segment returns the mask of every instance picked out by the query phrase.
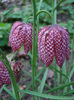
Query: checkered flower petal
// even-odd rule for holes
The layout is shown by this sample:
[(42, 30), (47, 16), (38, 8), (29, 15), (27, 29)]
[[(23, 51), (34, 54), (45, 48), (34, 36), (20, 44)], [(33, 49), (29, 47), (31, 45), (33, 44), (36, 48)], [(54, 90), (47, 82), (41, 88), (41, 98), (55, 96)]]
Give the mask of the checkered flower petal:
[(3, 85), (2, 80), (0, 75), (0, 89)]
[(26, 24), (25, 24), (22, 22), (17, 21), (17, 22), (14, 23), (11, 29), (11, 32), (9, 38), (9, 47), (11, 45), (13, 51), (15, 52), (16, 51), (24, 44), (24, 47), (25, 53), (29, 53), (27, 52), (31, 49), (29, 48), (32, 48), (32, 32), (33, 28), (31, 24), (30, 23)]
[(54, 43), (53, 38), (54, 38), (53, 35), (53, 31), (51, 30), (49, 30), (45, 32), (45, 37), (46, 35), (45, 40), (45, 53), (46, 57), (45, 58), (46, 62), (46, 66), (49, 66), (53, 60), (54, 58), (54, 46), (53, 41)]
[(25, 53), (28, 53), (31, 48), (32, 50), (32, 38), (33, 28), (29, 23), (25, 25), (25, 38), (24, 49)]
[(14, 52), (20, 48), (23, 44), (25, 36), (24, 38), (24, 36), (25, 32), (21, 29), (24, 27), (24, 23), (22, 22), (15, 22), (12, 27), (11, 32), (9, 38), (9, 47), (11, 43), (12, 50), (14, 51)]
[(59, 67), (61, 68), (64, 62), (65, 58), (68, 60), (69, 58), (69, 35), (68, 31), (61, 27), (60, 25), (56, 24), (54, 25), (56, 26), (49, 26), (51, 27), (47, 26), (46, 26), (40, 29), (38, 37), (38, 48), (39, 62), (41, 59), (41, 57), (44, 63), (45, 63), (47, 67), (50, 65), (54, 58), (55, 57), (56, 58), (56, 62)]
[[(59, 28), (61, 31), (63, 36), (63, 40), (65, 44), (65, 50), (64, 50), (66, 54), (66, 59), (69, 60), (69, 52), (70, 52), (70, 49), (69, 49), (69, 33), (68, 30), (66, 28), (61, 27), (60, 25), (57, 24), (54, 25)], [(66, 51), (65, 50), (66, 50)]]
[(11, 81), (9, 73), (7, 69), (1, 60), (0, 61), (0, 76), (3, 84), (11, 84)]
[(44, 35), (46, 30), (49, 29), (50, 26), (46, 26), (44, 27), (39, 30), (38, 39), (38, 49), (39, 61), (41, 61), (41, 53), (39, 53), (43, 50), (41, 50), (43, 47), (42, 43), (44, 42), (41, 43), (41, 40), (43, 36)]
[(69, 44), (69, 33), (67, 29), (65, 29), (66, 33), (65, 31), (66, 37), (66, 59), (69, 60), (69, 51), (70, 53)]

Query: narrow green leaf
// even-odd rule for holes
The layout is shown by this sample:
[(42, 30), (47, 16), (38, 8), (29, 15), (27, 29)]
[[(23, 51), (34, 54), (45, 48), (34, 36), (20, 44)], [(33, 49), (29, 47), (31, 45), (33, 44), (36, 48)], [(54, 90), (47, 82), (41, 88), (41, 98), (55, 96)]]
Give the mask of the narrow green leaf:
[(10, 72), (9, 67), (7, 65), (4, 61), (2, 57), (0, 55), (0, 58), (6, 67), (10, 74)]
[[(74, 72), (74, 67), (73, 67), (70, 73), (69, 78), (69, 82), (71, 82), (71, 80), (70, 80)], [(73, 89), (72, 85), (70, 86), (71, 90)]]
[(0, 52), (4, 58), (8, 66), (10, 66), (10, 65), (3, 51), (0, 49)]
[[(49, 89), (52, 89), (50, 86), (45, 83), (44, 85)], [(41, 80), (37, 79), (37, 81), (41, 83)]]
[(46, 94), (57, 90), (60, 89), (61, 89), (68, 86), (73, 85), (74, 85), (74, 81), (70, 82), (68, 82), (68, 83), (57, 87), (52, 89), (45, 92)]
[[(42, 79), (41, 84), (40, 82), (40, 87), (38, 92), (41, 93), (42, 93), (45, 83), (47, 75), (48, 69), (47, 67), (46, 70)], [(39, 100), (41, 99), (39, 98), (38, 98)]]
[[(60, 75), (57, 71), (57, 84), (59, 87), (60, 81)], [(60, 71), (60, 68), (57, 64), (57, 70)]]
[(6, 85), (5, 83), (0, 89), (0, 95), (2, 91)]
[[(62, 67), (62, 72), (65, 76), (66, 74), (66, 61), (65, 61)], [(67, 91), (67, 87), (66, 86), (63, 90), (63, 93)], [(66, 83), (65, 84), (69, 83), (68, 82), (68, 80), (64, 82)], [(64, 78), (64, 77), (63, 75), (62, 78), (62, 82)]]
[(61, 96), (66, 96), (67, 95), (74, 94), (74, 90), (71, 90), (65, 93), (61, 94)]
[(3, 89), (15, 99), (15, 97), (11, 91), (9, 91), (5, 86)]
[[(44, 66), (40, 71), (35, 78), (35, 80), (36, 80), (41, 83), (41, 82), (38, 78), (41, 74), (45, 68), (47, 66)], [(32, 76), (32, 75), (26, 71), (24, 69), (23, 72), (30, 76), (31, 78)], [(49, 87), (46, 83), (45, 85), (48, 89), (52, 89), (53, 88)], [(31, 87), (32, 83), (32, 82), (28, 85), (30, 85), (28, 89)]]
[(74, 97), (66, 96), (68, 97), (64, 96), (58, 96), (50, 95), (42, 93), (40, 93), (32, 91), (26, 90), (27, 91), (21, 90), (18, 91), (25, 93), (36, 96), (49, 99), (52, 99), (56, 100), (54, 99), (60, 100), (58, 99), (62, 100), (60, 99), (66, 100), (70, 100), (74, 99)]
[[(71, 69), (74, 64), (73, 62), (69, 67)], [(67, 76), (69, 76), (70, 72), (70, 70), (67, 71)], [(68, 79), (64, 78), (62, 83), (63, 85), (63, 82), (67, 80)]]
[(46, 70), (42, 79), (39, 90), (39, 91), (37, 92), (42, 93), (44, 86), (46, 80), (48, 69), (47, 67)]
[(64, 74), (60, 71), (56, 69), (56, 68), (51, 65), (49, 67), (51, 70), (52, 68), (62, 75), (68, 79), (68, 76)]
[[(39, 77), (46, 67), (45, 65), (43, 68), (42, 66), (42, 68), (35, 78), (36, 81), (38, 77)], [(25, 90), (27, 90), (31, 87), (32, 83), (32, 80), (30, 83)], [(24, 70), (23, 71), (23, 72), (32, 77), (32, 75)], [(22, 94), (21, 97), (22, 98), (24, 94)], [(39, 79), (38, 81), (40, 81)]]
[(74, 72), (74, 66), (70, 72), (69, 78), (71, 78)]

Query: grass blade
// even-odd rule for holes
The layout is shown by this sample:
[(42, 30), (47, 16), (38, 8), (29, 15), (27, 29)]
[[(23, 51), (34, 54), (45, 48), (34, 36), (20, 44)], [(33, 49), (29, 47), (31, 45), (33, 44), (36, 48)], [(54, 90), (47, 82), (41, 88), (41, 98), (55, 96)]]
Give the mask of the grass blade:
[(26, 90), (28, 91), (20, 90), (18, 91), (25, 93), (36, 96), (49, 99), (52, 99), (57, 100), (55, 99), (60, 100), (70, 100), (74, 99), (74, 97), (66, 96), (58, 96), (50, 95), (42, 93), (40, 93), (32, 91)]
[(44, 86), (46, 80), (48, 69), (47, 67), (46, 70), (42, 79), (39, 90), (39, 91), (37, 92), (42, 93)]
[(57, 87), (52, 89), (45, 92), (46, 94), (51, 92), (56, 91), (59, 89), (61, 89), (68, 86), (73, 85), (74, 85), (74, 81), (70, 82), (68, 82), (68, 83)]

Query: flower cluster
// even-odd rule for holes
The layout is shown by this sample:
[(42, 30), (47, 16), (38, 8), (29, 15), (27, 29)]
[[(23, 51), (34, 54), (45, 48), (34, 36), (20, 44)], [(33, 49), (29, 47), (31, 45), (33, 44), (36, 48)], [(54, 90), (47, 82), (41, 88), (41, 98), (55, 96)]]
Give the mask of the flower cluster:
[[(55, 57), (57, 65), (61, 68), (64, 62), (65, 58), (68, 60), (69, 58), (69, 35), (68, 30), (64, 28), (57, 24), (53, 25), (55, 26), (46, 26), (42, 28), (39, 30), (38, 39), (38, 49), (39, 61), (41, 61), (41, 58), (43, 60), (47, 67), (50, 65), (54, 58)], [(22, 22), (15, 22), (12, 27), (11, 32), (9, 38), (9, 46), (11, 43), (11, 46), (14, 52), (19, 49), (22, 45), (24, 42), (24, 47), (25, 53), (29, 53), (28, 52), (32, 47), (32, 36), (33, 28), (31, 24), (29, 23), (30, 24), (25, 24)]]
[(38, 41), (38, 48), (39, 62), (41, 59), (42, 57), (42, 59), (48, 68), (49, 64), (50, 65), (54, 58), (55, 57), (57, 65), (61, 68), (64, 62), (65, 58), (68, 60), (69, 58), (69, 35), (68, 30), (64, 28), (57, 24), (53, 25), (55, 26), (46, 26), (42, 28), (39, 30)]
[[(0, 59), (0, 89), (3, 85), (4, 84), (11, 84), (11, 79), (8, 71), (6, 67), (2, 61)], [(13, 72), (16, 80), (18, 83), (21, 73), (22, 66), (20, 62), (13, 63), (15, 62), (13, 61), (12, 60), (11, 67)]]

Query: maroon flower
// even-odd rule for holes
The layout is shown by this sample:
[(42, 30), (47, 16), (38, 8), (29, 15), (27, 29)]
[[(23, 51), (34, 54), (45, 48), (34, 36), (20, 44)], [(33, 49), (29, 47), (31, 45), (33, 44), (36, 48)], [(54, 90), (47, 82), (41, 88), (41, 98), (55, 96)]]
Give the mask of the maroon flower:
[(50, 65), (54, 58), (55, 57), (57, 65), (61, 68), (63, 63), (64, 63), (65, 57), (68, 61), (69, 57), (69, 35), (68, 30), (64, 28), (57, 24), (53, 25), (55, 26), (46, 26), (42, 28), (39, 30), (38, 41), (38, 48), (39, 62), (41, 59), (42, 57), (42, 59), (48, 68), (49, 64)]
[(25, 24), (22, 22), (18, 21), (14, 23), (11, 29), (11, 32), (9, 38), (9, 47), (11, 43), (11, 46), (14, 52), (17, 50), (24, 44), (24, 47), (25, 53), (28, 53), (29, 50), (32, 49), (32, 34), (33, 28), (31, 24), (30, 23), (26, 24)]
[(16, 62), (16, 64), (13, 60), (11, 63), (11, 67), (13, 71), (16, 81), (19, 82), (20, 76), (21, 76), (22, 64), (20, 62)]
[(9, 73), (7, 69), (1, 60), (0, 61), (0, 86), (1, 88), (3, 84), (11, 84), (11, 81)]
[[(11, 81), (9, 73), (6, 67), (2, 61), (0, 59), (0, 89), (3, 85), (4, 84), (11, 84)], [(18, 82), (20, 78), (22, 66), (20, 62), (14, 63), (14, 61), (12, 61), (11, 66), (13, 72), (16, 80)]]

